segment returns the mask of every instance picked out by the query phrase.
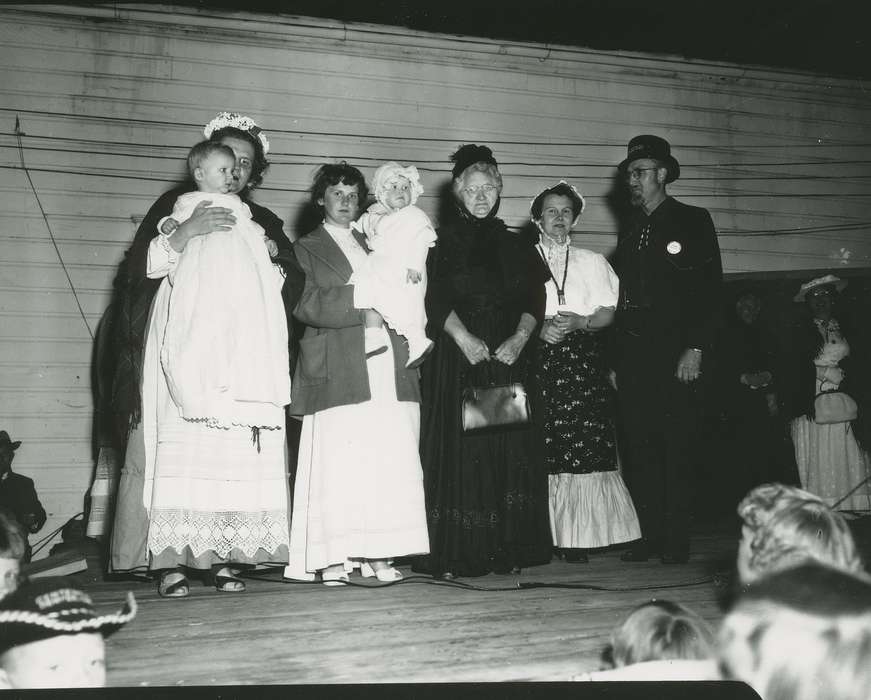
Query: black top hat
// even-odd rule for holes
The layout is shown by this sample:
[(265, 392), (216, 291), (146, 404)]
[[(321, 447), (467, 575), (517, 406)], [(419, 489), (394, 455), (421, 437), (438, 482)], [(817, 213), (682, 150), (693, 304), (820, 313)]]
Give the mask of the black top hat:
[(631, 162), (641, 159), (650, 159), (660, 161), (667, 170), (666, 183), (670, 183), (679, 178), (680, 174), (680, 166), (678, 162), (670, 153), (670, 144), (663, 138), (653, 135), (640, 135), (630, 139), (627, 150), (627, 158), (617, 167), (623, 173)]
[(70, 579), (63, 577), (43, 577), (27, 582), (0, 602), (0, 653), (17, 646), (61, 635), (93, 632), (108, 636), (132, 619), (137, 609), (132, 593), (128, 593), (125, 605), (116, 613), (97, 615), (90, 597)]
[(451, 157), (451, 161), (455, 163), (451, 174), (455, 181), (469, 166), (480, 162), (490, 164), (498, 168), (498, 164), (490, 148), (484, 145), (470, 144), (465, 144), (458, 149)]
[(9, 446), (12, 450), (16, 450), (21, 444), (20, 440), (16, 441), (12, 441), (7, 431), (3, 430), (0, 430), (0, 446)]

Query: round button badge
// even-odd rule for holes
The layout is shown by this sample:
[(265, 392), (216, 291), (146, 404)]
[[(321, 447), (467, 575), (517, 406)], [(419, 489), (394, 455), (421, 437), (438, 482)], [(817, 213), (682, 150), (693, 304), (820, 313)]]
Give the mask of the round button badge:
[(682, 249), (681, 244), (677, 241), (672, 241), (667, 244), (666, 249), (669, 254), (675, 255), (679, 253)]

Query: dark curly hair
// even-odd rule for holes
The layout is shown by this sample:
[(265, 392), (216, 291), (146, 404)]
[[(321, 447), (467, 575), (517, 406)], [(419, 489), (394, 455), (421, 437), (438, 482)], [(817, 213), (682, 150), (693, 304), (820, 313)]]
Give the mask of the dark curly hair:
[(254, 159), (252, 166), (251, 174), (245, 189), (247, 190), (254, 189), (262, 183), (263, 177), (269, 165), (264, 153), (262, 144), (259, 138), (247, 131), (232, 127), (226, 127), (215, 130), (210, 137), (208, 141), (219, 142), (226, 136), (243, 139), (251, 143), (254, 148)]
[(327, 188), (341, 183), (350, 186), (356, 185), (358, 189), (358, 200), (360, 208), (365, 207), (369, 191), (365, 179), (360, 170), (344, 161), (336, 164), (326, 164), (320, 167), (316, 174), (310, 192), (310, 202), (322, 212), (323, 207), (319, 202), (324, 196)]
[(536, 196), (531, 205), (531, 217), (533, 221), (541, 221), (543, 204), (546, 197), (550, 195), (556, 195), (568, 197), (572, 202), (573, 214), (574, 220), (580, 215), (584, 207), (582, 199), (574, 189), (568, 184), (563, 181), (553, 186), (544, 190)]

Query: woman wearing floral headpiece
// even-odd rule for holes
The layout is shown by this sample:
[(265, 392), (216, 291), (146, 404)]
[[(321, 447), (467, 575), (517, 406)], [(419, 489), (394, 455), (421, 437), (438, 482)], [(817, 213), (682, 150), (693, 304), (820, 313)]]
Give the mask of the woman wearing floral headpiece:
[(506, 573), (549, 562), (552, 556), (547, 518), (547, 480), (542, 468), (540, 432), (534, 422), (515, 428), (495, 428), (488, 432), (464, 433), (461, 408), (464, 390), (495, 384), (521, 383), (535, 405), (537, 394), (532, 370), (536, 360), (537, 345), (533, 337), (543, 319), (547, 273), (528, 240), (509, 230), (497, 215), (503, 183), (493, 152), (486, 146), (466, 144), (453, 154), (453, 216), (439, 228), (436, 246), (430, 251), (427, 317), (435, 347), (422, 368), (421, 454), (424, 473), (431, 554), (417, 563), (418, 568), (444, 577), (485, 575), (490, 572)]
[(614, 405), (601, 331), (612, 323), (620, 282), (603, 255), (571, 245), (571, 231), (583, 212), (584, 200), (574, 187), (562, 181), (537, 195), (531, 205), (531, 216), (541, 233), (537, 248), (548, 267), (546, 318), (540, 332), (540, 382), (544, 404), (545, 467), (549, 474), (550, 523), (554, 545), (567, 562), (586, 563), (586, 550), (638, 539), (641, 531), (632, 500), (618, 470), (613, 417)]
[[(112, 397), (121, 430), (129, 429), (124, 468), (121, 475), (110, 555), (110, 569), (115, 572), (145, 570), (161, 573), (158, 591), (164, 597), (185, 597), (190, 591), (185, 569), (204, 571), (220, 591), (237, 592), (246, 589), (238, 574), (240, 567), (261, 562), (287, 562), (288, 508), (283, 410), (275, 407), (275, 428), (252, 431), (251, 426), (222, 427), (209, 422), (183, 419), (170, 393), (160, 354), (171, 289), (167, 275), (178, 265), (191, 238), (229, 229), (237, 222), (231, 209), (202, 202), (168, 235), (158, 232), (158, 222), (172, 214), (175, 201), (196, 187), (188, 181), (161, 196), (144, 217), (116, 282), (120, 295), (112, 331), (116, 361)], [(305, 278), (277, 215), (250, 200), (250, 191), (262, 181), (270, 142), (251, 118), (224, 112), (206, 125), (203, 136), (231, 148), (236, 160), (230, 192), (239, 195), (278, 252), (272, 259), (286, 275), (281, 294), (285, 308), (290, 349), (294, 347), (290, 314), (301, 293)]]

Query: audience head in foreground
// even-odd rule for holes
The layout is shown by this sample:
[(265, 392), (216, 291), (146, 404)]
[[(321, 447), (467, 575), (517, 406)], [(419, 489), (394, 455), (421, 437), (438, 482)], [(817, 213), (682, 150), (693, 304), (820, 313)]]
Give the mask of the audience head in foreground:
[(867, 700), (871, 695), (871, 583), (867, 578), (811, 562), (795, 568), (776, 572), (750, 585), (724, 620), (720, 633), (719, 667), (722, 678), (747, 682), (765, 700)]
[(849, 572), (862, 572), (862, 562), (853, 537), (843, 516), (832, 510), (817, 496), (797, 488), (780, 484), (766, 484), (751, 490), (738, 506), (738, 512), (743, 524), (737, 562), (738, 575), (742, 584), (749, 584), (768, 574), (809, 561), (814, 561)]
[(130, 592), (124, 606), (117, 613), (98, 615), (89, 596), (70, 579), (59, 577), (46, 577), (27, 582), (0, 602), (0, 688), (75, 688), (104, 686), (106, 678), (104, 639), (132, 619), (136, 613), (135, 600)]
[(636, 607), (612, 633), (611, 654), (614, 667), (621, 667), (648, 661), (683, 659), (706, 659), (712, 657), (714, 635), (706, 622), (696, 614), (678, 603), (662, 600), (653, 600)]

